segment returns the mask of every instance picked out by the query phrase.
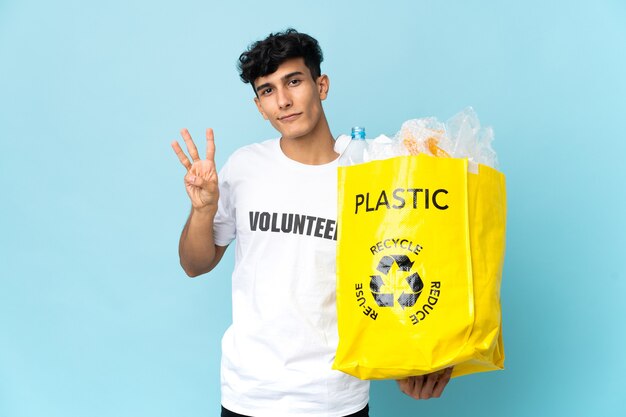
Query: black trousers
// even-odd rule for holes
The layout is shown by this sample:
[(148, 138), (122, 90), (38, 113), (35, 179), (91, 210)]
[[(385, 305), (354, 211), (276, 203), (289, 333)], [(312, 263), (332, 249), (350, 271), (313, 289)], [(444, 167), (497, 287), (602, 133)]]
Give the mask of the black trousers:
[[(369, 406), (367, 405), (363, 409), (355, 413), (349, 415), (344, 417), (369, 417)], [(252, 417), (250, 416), (246, 416), (232, 412), (232, 411), (225, 409), (222, 405), (221, 417)]]

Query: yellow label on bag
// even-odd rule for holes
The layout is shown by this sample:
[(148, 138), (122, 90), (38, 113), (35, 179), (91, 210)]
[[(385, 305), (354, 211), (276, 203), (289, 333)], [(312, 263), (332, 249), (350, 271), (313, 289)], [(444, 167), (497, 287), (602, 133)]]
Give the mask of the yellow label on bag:
[(468, 187), (467, 161), (463, 159), (437, 158), (420, 155), (395, 158), (347, 167), (340, 167), (338, 172), (339, 210), (339, 227), (337, 261), (337, 293), (338, 323), (340, 339), (333, 367), (361, 378), (374, 379), (416, 375), (440, 369), (454, 361), (464, 347), (471, 333), (474, 319), (472, 273), (468, 216)]

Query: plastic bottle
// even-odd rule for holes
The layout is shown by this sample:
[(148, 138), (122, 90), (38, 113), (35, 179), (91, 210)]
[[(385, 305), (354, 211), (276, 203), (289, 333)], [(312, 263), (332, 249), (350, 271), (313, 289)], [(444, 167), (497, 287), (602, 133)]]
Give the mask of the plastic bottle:
[(342, 154), (339, 160), (339, 166), (346, 166), (369, 162), (368, 151), (367, 152), (368, 144), (365, 138), (365, 127), (353, 127), (351, 133), (351, 138), (350, 142)]

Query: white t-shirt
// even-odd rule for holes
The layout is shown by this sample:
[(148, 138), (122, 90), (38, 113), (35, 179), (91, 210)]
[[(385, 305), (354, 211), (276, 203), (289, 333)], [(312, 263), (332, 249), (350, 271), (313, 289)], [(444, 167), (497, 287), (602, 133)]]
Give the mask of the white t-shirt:
[(219, 208), (215, 219), (214, 236), (216, 245), (225, 246), (236, 239), (235, 265), (232, 278), (233, 322), (222, 339), (222, 405), (233, 412), (258, 417), (306, 416), (325, 417), (345, 416), (364, 408), (368, 401), (370, 383), (331, 369), (338, 341), (336, 317), (336, 183), (337, 161), (322, 165), (305, 165), (290, 159), (281, 151), (279, 139), (242, 147), (231, 156), (219, 174), (220, 190)]

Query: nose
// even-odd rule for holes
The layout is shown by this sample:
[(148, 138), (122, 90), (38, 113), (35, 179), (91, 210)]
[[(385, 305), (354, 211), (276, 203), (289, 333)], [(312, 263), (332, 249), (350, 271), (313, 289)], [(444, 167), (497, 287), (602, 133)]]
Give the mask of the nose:
[(287, 109), (292, 106), (292, 100), (289, 93), (286, 89), (278, 89), (277, 94), (277, 99), (278, 103), (277, 103), (280, 109)]

